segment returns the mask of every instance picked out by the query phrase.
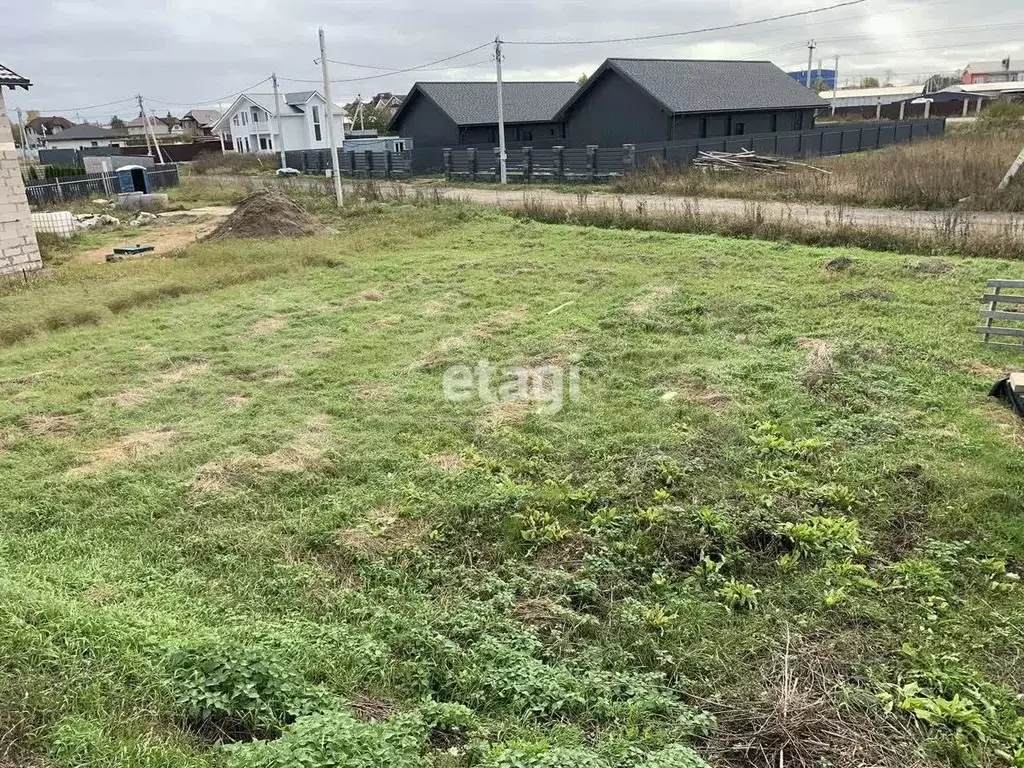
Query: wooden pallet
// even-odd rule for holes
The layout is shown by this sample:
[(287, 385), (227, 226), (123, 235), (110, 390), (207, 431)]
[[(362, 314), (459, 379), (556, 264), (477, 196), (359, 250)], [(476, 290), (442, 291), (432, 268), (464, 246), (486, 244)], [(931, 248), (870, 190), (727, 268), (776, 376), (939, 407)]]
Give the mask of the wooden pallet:
[[(1012, 347), (1024, 350), (1024, 280), (1012, 280), (994, 279), (987, 282), (988, 289), (981, 299), (985, 306), (980, 313), (985, 324), (976, 329), (982, 336), (982, 343), (992, 346)], [(1005, 323), (1015, 323), (1018, 325), (1005, 325)]]

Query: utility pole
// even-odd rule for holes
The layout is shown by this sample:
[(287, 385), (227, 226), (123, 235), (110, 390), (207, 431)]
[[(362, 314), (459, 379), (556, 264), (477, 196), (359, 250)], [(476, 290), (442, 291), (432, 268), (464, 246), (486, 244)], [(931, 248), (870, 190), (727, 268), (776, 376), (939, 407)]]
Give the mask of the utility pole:
[(831, 113), (834, 117), (836, 111), (836, 107), (839, 87), (839, 57), (838, 54), (835, 58), (834, 81), (832, 92), (833, 92), (833, 97), (831, 107)]
[(141, 94), (137, 94), (137, 100), (139, 108), (139, 117), (143, 119), (144, 136), (145, 138), (147, 149), (147, 154), (153, 156), (153, 151), (149, 136), (148, 127), (146, 123), (145, 115), (143, 105), (143, 100)]
[(507, 178), (505, 132), (503, 108), (502, 79), (502, 42), (499, 35), (495, 39), (495, 51), (497, 94), (497, 105), (498, 127), (500, 180), (501, 184), (507, 184)]
[(813, 64), (813, 58), (814, 52), (817, 46), (815, 40), (811, 39), (808, 44), (809, 51), (806, 75), (806, 86), (809, 90), (812, 84), (811, 75)]
[(357, 101), (358, 105), (357, 110), (357, 115), (359, 118), (360, 131), (365, 130), (364, 122), (363, 109), (363, 104), (360, 92), (357, 96)]
[(151, 135), (154, 149), (155, 149), (158, 161), (162, 165), (165, 161), (157, 140), (155, 130), (154, 130), (148, 113), (145, 109), (141, 95), (139, 95), (139, 102), (140, 106), (143, 110), (143, 117), (145, 126), (147, 127)]
[(286, 168), (285, 149), (283, 130), (281, 118), (281, 109), (277, 77), (276, 73), (272, 73), (272, 83), (274, 95), (277, 127), (281, 168)]
[(326, 49), (325, 32), (322, 25), (319, 29), (319, 41), (324, 89), (324, 96), (326, 101), (328, 141), (330, 146), (332, 165), (332, 173), (336, 199), (339, 208), (343, 206), (343, 192), (340, 174), (340, 168), (334, 123), (334, 105), (331, 97), (329, 71)]

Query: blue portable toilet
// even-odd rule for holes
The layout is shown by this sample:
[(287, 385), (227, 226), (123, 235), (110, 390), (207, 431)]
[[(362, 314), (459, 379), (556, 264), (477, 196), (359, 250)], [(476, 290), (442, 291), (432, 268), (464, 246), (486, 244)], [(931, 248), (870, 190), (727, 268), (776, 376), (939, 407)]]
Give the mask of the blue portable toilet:
[(128, 165), (116, 169), (121, 193), (138, 192), (148, 194), (150, 190), (147, 169), (140, 165)]

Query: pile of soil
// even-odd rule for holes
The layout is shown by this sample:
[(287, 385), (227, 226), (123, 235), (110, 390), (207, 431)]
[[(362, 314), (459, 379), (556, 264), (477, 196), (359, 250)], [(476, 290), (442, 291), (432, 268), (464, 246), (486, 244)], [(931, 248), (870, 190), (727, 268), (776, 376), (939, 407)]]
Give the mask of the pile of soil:
[(315, 235), (325, 231), (320, 223), (300, 206), (281, 192), (274, 190), (261, 190), (251, 194), (241, 201), (233, 213), (229, 216), (207, 236), (206, 240), (216, 240), (230, 238), (301, 237)]

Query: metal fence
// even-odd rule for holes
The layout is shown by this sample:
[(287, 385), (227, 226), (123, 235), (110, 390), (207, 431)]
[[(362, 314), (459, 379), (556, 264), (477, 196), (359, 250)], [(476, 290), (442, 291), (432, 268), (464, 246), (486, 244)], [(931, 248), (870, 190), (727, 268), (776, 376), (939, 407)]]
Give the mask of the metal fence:
[[(71, 200), (92, 197), (110, 197), (121, 193), (120, 181), (117, 174), (105, 174), (100, 173), (69, 177), (61, 177), (43, 181), (29, 182), (25, 184), (26, 194), (30, 204), (37, 206), (59, 205)], [(172, 164), (155, 166), (147, 172), (150, 189), (157, 190), (179, 185), (180, 181), (177, 166)]]
[[(360, 178), (407, 178), (413, 176), (412, 151), (396, 152), (389, 150), (376, 150), (350, 151), (338, 149), (339, 171), (344, 176)], [(285, 151), (285, 165), (301, 172), (322, 175), (332, 170), (330, 149)]]
[[(548, 149), (526, 147), (508, 152), (506, 171), (510, 179), (524, 181), (600, 182), (655, 165), (685, 165), (696, 159), (701, 151), (737, 152), (747, 149), (762, 154), (784, 157), (810, 157), (842, 154), (878, 149), (894, 144), (910, 143), (944, 134), (945, 119), (847, 124), (825, 124), (810, 130), (686, 140), (610, 147), (590, 146), (583, 148), (555, 147)], [(500, 176), (498, 148), (471, 148), (443, 149), (443, 170), (447, 178), (474, 181), (498, 181)]]

